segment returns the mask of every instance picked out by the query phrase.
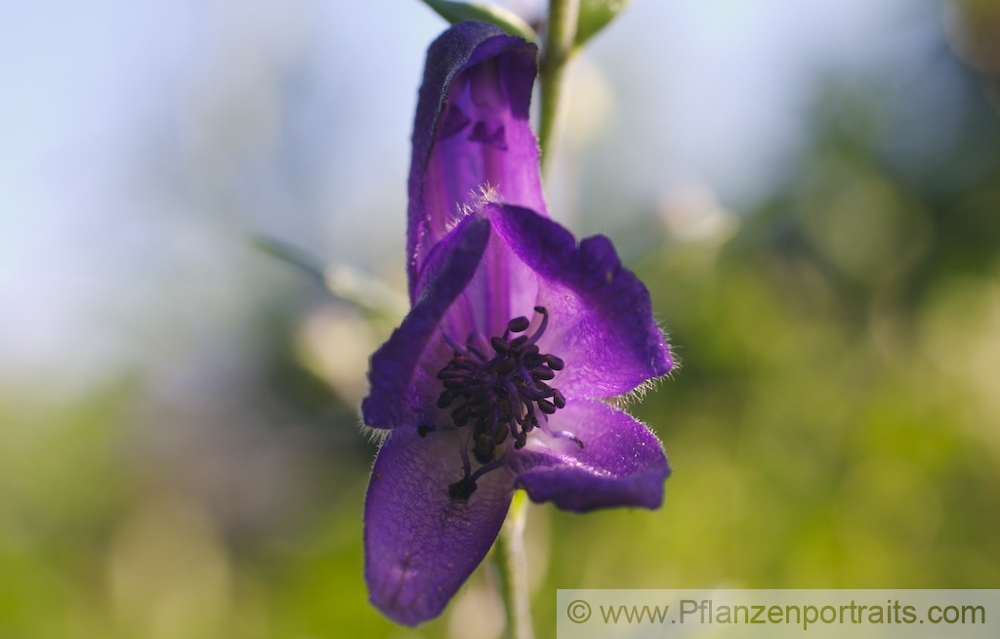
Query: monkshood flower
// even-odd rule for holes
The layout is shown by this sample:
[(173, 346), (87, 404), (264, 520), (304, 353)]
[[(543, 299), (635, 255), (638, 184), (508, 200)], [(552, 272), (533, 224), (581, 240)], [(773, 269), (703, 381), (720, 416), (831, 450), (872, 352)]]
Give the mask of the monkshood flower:
[(536, 69), (536, 47), (484, 23), (464, 22), (449, 29), (430, 47), (415, 120), (409, 191), (407, 251), (411, 312), (370, 360), (370, 393), (361, 406), (366, 425), (389, 432), (375, 460), (365, 504), (366, 577), (372, 603), (391, 619), (413, 626), (437, 616), (490, 549), (506, 516), (515, 489), (524, 489), (532, 500), (576, 512), (615, 506), (659, 507), (669, 469), (660, 441), (643, 425), (601, 399), (624, 395), (670, 370), (673, 363), (663, 335), (654, 320), (645, 286), (622, 265), (610, 240), (600, 235), (580, 241), (547, 217), (540, 179), (538, 145), (527, 116)]

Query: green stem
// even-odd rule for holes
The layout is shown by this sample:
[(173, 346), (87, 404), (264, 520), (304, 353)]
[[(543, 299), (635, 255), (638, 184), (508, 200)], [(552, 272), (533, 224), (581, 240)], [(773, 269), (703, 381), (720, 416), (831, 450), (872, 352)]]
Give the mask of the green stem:
[(547, 31), (544, 51), (540, 64), (540, 108), (539, 139), (542, 155), (543, 168), (546, 167), (562, 117), (565, 87), (565, 71), (573, 52), (579, 14), (580, 0), (550, 0)]
[(496, 543), (496, 557), (500, 581), (500, 587), (505, 607), (507, 635), (510, 639), (533, 639), (534, 635), (531, 617), (524, 540), (524, 531), (528, 501), (523, 491), (518, 491), (514, 496), (510, 511)]

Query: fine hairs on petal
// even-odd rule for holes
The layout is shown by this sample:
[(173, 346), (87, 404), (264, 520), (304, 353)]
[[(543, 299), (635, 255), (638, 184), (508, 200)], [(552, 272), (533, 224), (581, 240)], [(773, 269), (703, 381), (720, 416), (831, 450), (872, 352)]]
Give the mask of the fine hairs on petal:
[(456, 219), (448, 223), (447, 227), (449, 231), (453, 229), (464, 218), (477, 213), (485, 206), (492, 203), (498, 203), (502, 201), (498, 191), (499, 187), (486, 182), (470, 192), (470, 197), (471, 203), (460, 203), (457, 205), (459, 214)]
[[(647, 393), (657, 387), (662, 378), (652, 378), (642, 383), (630, 392), (616, 398), (615, 406), (624, 411), (631, 403), (640, 403)], [(664, 377), (670, 376), (669, 371)]]
[(473, 214), (474, 210), (466, 204), (457, 204), (458, 215), (454, 219), (447, 222), (446, 226), (447, 232), (451, 232), (467, 217)]
[(503, 201), (499, 193), (499, 185), (493, 185), (486, 181), (476, 189), (473, 189), (470, 193), (470, 197), (471, 203), (466, 203), (460, 204), (460, 213), (462, 217), (478, 213), (486, 206), (490, 204), (499, 204)]
[(378, 429), (370, 427), (363, 423), (363, 421), (359, 421), (359, 431), (364, 436), (372, 443), (379, 447), (384, 443), (391, 431), (386, 429)]
[(488, 181), (479, 187), (478, 193), (473, 193), (474, 202), (477, 210), (488, 204), (497, 204), (502, 202), (499, 192), (500, 185), (491, 185)]
[(658, 387), (662, 378), (669, 377), (670, 373), (668, 373), (660, 378), (655, 378), (647, 380), (629, 392), (622, 395), (602, 399), (603, 402), (624, 412), (628, 412), (628, 409), (632, 404), (641, 402), (646, 394)]
[(672, 379), (676, 372), (680, 370), (682, 362), (677, 352), (678, 346), (670, 344), (669, 335), (664, 325), (658, 321), (659, 328), (669, 346), (671, 355), (671, 368), (663, 376), (648, 379), (626, 394), (608, 400), (610, 404), (622, 410), (626, 410), (631, 404), (641, 402), (647, 393), (657, 388), (663, 380)]

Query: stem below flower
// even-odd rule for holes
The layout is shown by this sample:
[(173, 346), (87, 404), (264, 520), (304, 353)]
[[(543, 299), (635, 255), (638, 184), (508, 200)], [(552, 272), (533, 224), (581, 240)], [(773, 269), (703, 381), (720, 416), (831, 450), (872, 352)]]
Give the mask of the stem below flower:
[(524, 531), (528, 501), (523, 491), (516, 491), (510, 511), (495, 545), (501, 591), (506, 613), (506, 635), (511, 639), (533, 639), (534, 635), (531, 617), (524, 540)]
[(548, 160), (564, 109), (562, 104), (563, 100), (565, 70), (573, 52), (579, 14), (580, 0), (550, 0), (549, 5), (548, 24), (543, 56), (540, 65), (540, 100), (539, 144), (541, 149), (543, 170), (547, 165)]

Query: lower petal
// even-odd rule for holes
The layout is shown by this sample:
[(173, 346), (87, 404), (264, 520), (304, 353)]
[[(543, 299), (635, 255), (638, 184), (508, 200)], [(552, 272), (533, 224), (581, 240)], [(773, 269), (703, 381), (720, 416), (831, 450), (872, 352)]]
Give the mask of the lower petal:
[(510, 465), (516, 476), (515, 487), (524, 489), (534, 502), (552, 501), (560, 509), (582, 512), (605, 507), (634, 506), (656, 509), (662, 504), (665, 480), (671, 472), (661, 444), (650, 430), (627, 414), (599, 401), (591, 400), (573, 400), (548, 418), (548, 426), (553, 432), (571, 434), (583, 443), (582, 448), (568, 438), (549, 437), (538, 434), (515, 456)]
[(413, 626), (438, 616), (453, 595), (487, 554), (500, 529), (509, 508), (513, 488), (511, 476), (506, 469), (498, 469), (479, 478), (476, 491), (465, 501), (453, 500), (449, 495), (449, 486), (463, 477), (458, 431), (438, 431), (419, 436), (416, 428), (396, 428), (382, 447), (374, 466), (365, 504), (365, 568), (371, 603), (394, 621)]

